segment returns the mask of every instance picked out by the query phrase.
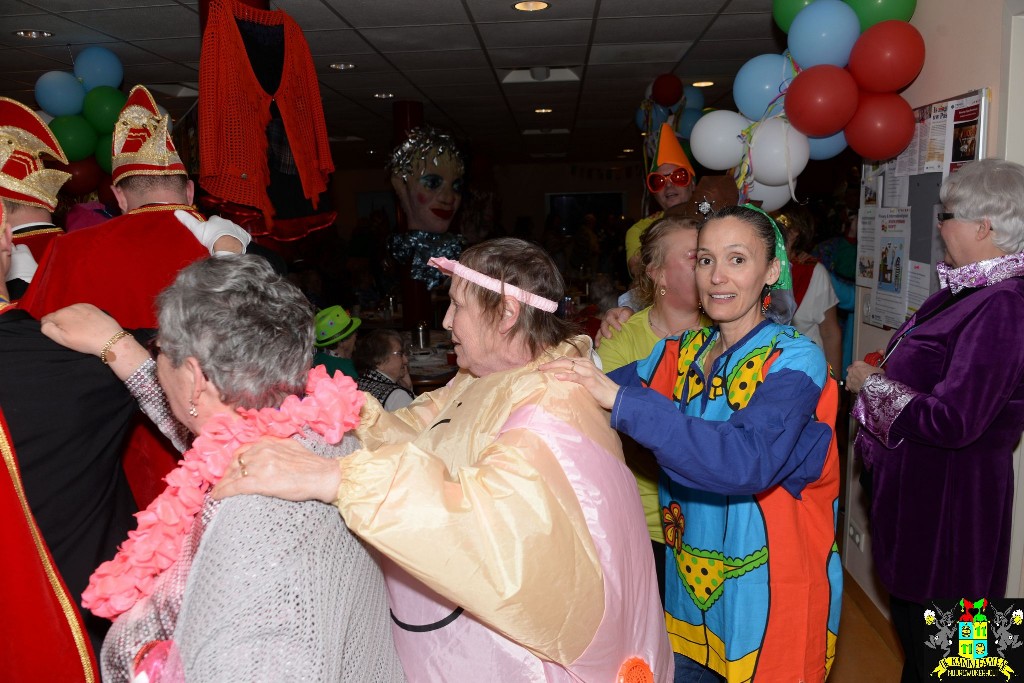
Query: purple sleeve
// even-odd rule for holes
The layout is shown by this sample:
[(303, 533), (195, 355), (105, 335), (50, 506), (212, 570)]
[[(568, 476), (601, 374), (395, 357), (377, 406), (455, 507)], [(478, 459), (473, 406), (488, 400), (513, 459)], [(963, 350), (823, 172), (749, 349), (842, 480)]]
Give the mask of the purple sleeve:
[(907, 405), (918, 393), (898, 381), (887, 378), (884, 374), (876, 373), (867, 376), (861, 389), (856, 398), (852, 411), (854, 417), (887, 448), (894, 448), (904, 441), (902, 437), (891, 438), (890, 433), (893, 424)]

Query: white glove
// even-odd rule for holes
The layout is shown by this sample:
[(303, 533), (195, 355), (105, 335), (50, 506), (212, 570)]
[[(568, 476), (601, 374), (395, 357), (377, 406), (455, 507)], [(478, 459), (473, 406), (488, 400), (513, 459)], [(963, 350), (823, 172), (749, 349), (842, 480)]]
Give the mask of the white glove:
[(28, 245), (13, 245), (9, 271), (6, 276), (6, 280), (13, 280), (18, 279), (30, 283), (37, 269), (37, 263), (32, 254)]
[[(200, 243), (210, 251), (211, 255), (215, 254), (214, 246), (218, 239), (226, 236), (235, 238), (241, 245), (241, 253), (244, 253), (252, 237), (241, 227), (232, 222), (217, 216), (212, 216), (206, 221), (200, 221), (191, 214), (183, 210), (175, 210), (174, 215), (195, 237)], [(231, 253), (219, 251), (215, 253)]]

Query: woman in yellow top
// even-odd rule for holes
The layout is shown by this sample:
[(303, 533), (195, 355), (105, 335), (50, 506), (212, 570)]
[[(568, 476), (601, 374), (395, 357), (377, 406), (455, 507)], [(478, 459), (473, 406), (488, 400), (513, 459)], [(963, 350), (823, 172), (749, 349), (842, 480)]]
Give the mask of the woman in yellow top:
[[(640, 271), (637, 278), (634, 297), (643, 308), (611, 333), (611, 337), (603, 340), (598, 350), (604, 372), (609, 372), (635, 361), (645, 359), (659, 341), (708, 324), (699, 308), (694, 271), (699, 224), (695, 219), (682, 216), (667, 216), (656, 221), (642, 236), (640, 250)], [(659, 592), (664, 600), (665, 547), (658, 494), (659, 467), (650, 452), (626, 437), (623, 447), (627, 463), (636, 478), (651, 539), (658, 576)]]

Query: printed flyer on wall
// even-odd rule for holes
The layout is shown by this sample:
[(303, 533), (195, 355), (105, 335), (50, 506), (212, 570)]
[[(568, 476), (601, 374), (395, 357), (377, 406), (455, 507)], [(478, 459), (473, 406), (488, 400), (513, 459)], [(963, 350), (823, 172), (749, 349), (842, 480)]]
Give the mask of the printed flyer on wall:
[(897, 327), (905, 321), (907, 315), (908, 299), (909, 266), (908, 259), (911, 209), (907, 207), (879, 209), (876, 222), (878, 226), (877, 239), (875, 246), (875, 258), (877, 277), (874, 283), (873, 304), (871, 308), (871, 323), (893, 328)]

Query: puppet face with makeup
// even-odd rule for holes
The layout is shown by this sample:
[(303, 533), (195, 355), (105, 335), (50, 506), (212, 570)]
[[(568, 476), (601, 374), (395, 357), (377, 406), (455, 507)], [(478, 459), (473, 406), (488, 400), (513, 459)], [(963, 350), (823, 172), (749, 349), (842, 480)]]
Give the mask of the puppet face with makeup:
[(461, 203), (463, 187), (464, 166), (462, 157), (450, 136), (430, 128), (417, 128), (410, 132), (409, 138), (394, 151), (388, 165), (392, 184), (407, 220), (409, 229), (438, 233), (446, 232), (454, 215)]

